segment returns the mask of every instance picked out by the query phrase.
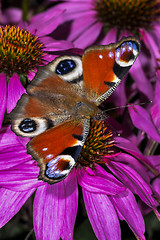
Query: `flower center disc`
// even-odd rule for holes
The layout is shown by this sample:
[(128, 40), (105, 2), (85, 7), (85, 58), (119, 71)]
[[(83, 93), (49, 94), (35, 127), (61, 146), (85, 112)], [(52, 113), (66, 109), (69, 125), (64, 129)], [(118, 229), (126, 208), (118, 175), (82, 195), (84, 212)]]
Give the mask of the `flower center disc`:
[(115, 144), (113, 139), (112, 137), (113, 135), (111, 130), (108, 130), (106, 124), (102, 121), (101, 121), (96, 120), (92, 121), (89, 133), (78, 159), (79, 164), (83, 166), (87, 166), (92, 167), (94, 166), (94, 163), (100, 163), (98, 164), (104, 163), (103, 158), (105, 156), (111, 156), (112, 153), (113, 155), (113, 150), (112, 148)]
[(152, 28), (152, 22), (155, 21), (159, 21), (159, 16), (160, 10), (159, 1), (157, 0), (95, 0), (95, 9), (97, 13), (97, 17), (99, 21), (104, 23), (104, 26), (106, 29), (116, 27), (119, 29), (133, 30), (131, 31), (137, 32), (139, 28), (143, 28), (147, 29)]
[(31, 33), (24, 29), (20, 29), (19, 27), (13, 26), (8, 26), (4, 27), (0, 27), (0, 72), (4, 72), (5, 73), (9, 76), (14, 73), (23, 74), (28, 74), (29, 70), (33, 70), (38, 65), (42, 64), (42, 58), (44, 54), (42, 50), (43, 46), (43, 44), (39, 41), (37, 36), (32, 35)]

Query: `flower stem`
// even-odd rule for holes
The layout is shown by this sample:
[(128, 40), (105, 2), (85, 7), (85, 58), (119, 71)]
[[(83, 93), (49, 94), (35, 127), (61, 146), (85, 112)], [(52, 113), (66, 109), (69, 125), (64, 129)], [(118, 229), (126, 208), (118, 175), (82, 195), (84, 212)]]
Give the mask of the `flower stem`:
[(23, 16), (22, 17), (24, 21), (27, 21), (27, 18), (29, 6), (29, 0), (23, 0), (22, 7), (23, 12)]
[(159, 143), (156, 141), (152, 139), (152, 140), (149, 141), (144, 152), (145, 155), (153, 155), (155, 152), (157, 148)]

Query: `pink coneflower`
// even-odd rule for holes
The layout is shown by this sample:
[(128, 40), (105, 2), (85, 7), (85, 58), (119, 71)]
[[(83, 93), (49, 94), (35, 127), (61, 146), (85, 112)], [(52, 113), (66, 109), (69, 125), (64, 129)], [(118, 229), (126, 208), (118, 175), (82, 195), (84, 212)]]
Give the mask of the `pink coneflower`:
[[(75, 221), (77, 215), (78, 201), (78, 184), (81, 186), (86, 210), (93, 229), (98, 239), (117, 240), (121, 240), (121, 233), (119, 220), (125, 220), (138, 239), (145, 239), (144, 234), (145, 228), (143, 218), (135, 198), (134, 194), (138, 195), (141, 200), (152, 209), (156, 209), (157, 201), (153, 198), (148, 176), (146, 174), (147, 168), (137, 159), (143, 158), (136, 148), (131, 142), (119, 138), (119, 144), (125, 149), (126, 153), (111, 154), (110, 149), (114, 143), (111, 140), (111, 132), (106, 130), (103, 123), (97, 123), (93, 124), (79, 160), (79, 164), (74, 168), (66, 179), (52, 186), (37, 179), (39, 169), (36, 164), (26, 152), (25, 144), (21, 138), (17, 136), (7, 127), (1, 129), (0, 160), (1, 169), (0, 172), (1, 200), (0, 209), (1, 213), (0, 218), (0, 227), (4, 226), (19, 210), (25, 202), (36, 190), (33, 207), (33, 220), (34, 228), (37, 240), (50, 240), (69, 239), (73, 239), (73, 233)], [(99, 162), (103, 162), (102, 166), (96, 163), (97, 156), (100, 157)], [(127, 153), (127, 148), (132, 152), (132, 156)], [(90, 159), (87, 166), (86, 159)], [(81, 163), (85, 161), (85, 166)], [(93, 147), (87, 147), (92, 145)], [(103, 154), (97, 154), (98, 152)], [(93, 160), (95, 155), (95, 161)]]
[[(57, 41), (47, 35), (51, 33), (59, 25), (62, 15), (62, 11), (56, 11), (52, 12), (49, 10), (45, 12), (37, 15), (36, 15), (30, 20), (30, 24), (25, 23), (21, 23), (17, 26), (1, 26), (0, 29), (0, 100), (1, 104), (0, 113), (0, 127), (3, 120), (4, 113), (6, 108), (8, 114), (15, 106), (17, 101), (25, 90), (23, 86), (26, 82), (26, 77), (31, 80), (33, 78), (37, 68), (39, 66), (46, 64), (55, 58), (54, 51), (62, 50), (73, 47), (73, 44), (65, 41)], [(40, 20), (43, 19), (43, 22)]]
[(140, 130), (141, 134), (143, 137), (147, 136), (148, 142), (148, 143), (144, 152), (147, 155), (153, 154), (157, 147), (160, 142), (160, 101), (159, 97), (160, 91), (160, 72), (158, 69), (157, 74), (157, 81), (155, 87), (155, 95), (153, 100), (153, 104), (147, 109), (142, 108), (141, 106), (137, 106), (131, 107), (129, 109), (130, 116), (134, 126)]
[(72, 21), (68, 38), (72, 41), (74, 41), (77, 46), (83, 48), (94, 43), (102, 41), (115, 41), (120, 34), (124, 31), (128, 31), (130, 34), (139, 35), (141, 34), (141, 31), (146, 31), (149, 33), (154, 33), (158, 36), (158, 32), (154, 32), (154, 28), (159, 27), (159, 12), (160, 14), (159, 1), (157, 0), (144, 0), (146, 1), (138, 0), (129, 1), (125, 0), (122, 1), (118, 0), (91, 0), (83, 1), (71, 0), (67, 0), (55, 6), (55, 8), (66, 10), (64, 13), (63, 22)]

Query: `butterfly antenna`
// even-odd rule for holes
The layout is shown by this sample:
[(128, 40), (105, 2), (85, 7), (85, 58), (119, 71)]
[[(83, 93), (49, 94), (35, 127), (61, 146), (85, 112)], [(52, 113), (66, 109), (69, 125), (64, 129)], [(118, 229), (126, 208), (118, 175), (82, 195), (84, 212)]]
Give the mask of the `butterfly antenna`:
[[(105, 115), (104, 113), (104, 117), (100, 118), (102, 119), (98, 119), (96, 120), (105, 121), (103, 120), (107, 121), (107, 123), (109, 126), (114, 132), (117, 136), (120, 136), (120, 132), (119, 134), (115, 129), (110, 123), (108, 120), (106, 120), (109, 116), (110, 115)], [(104, 112), (103, 110), (102, 114), (102, 116)]]
[[(142, 105), (150, 103), (152, 103), (152, 101), (150, 101), (146, 102), (137, 104), (130, 104), (123, 106), (111, 108), (104, 111), (103, 112), (103, 113), (114, 110), (116, 109), (129, 107), (138, 105)], [(121, 134), (117, 132), (113, 126), (111, 125), (109, 121), (107, 121), (107, 122), (110, 127), (115, 133), (119, 138), (121, 135)]]
[(109, 121), (107, 121), (107, 123), (116, 135), (119, 137), (121, 136), (121, 134), (117, 132), (113, 126), (111, 125)]
[(124, 108), (130, 107), (138, 105), (139, 106), (144, 105), (150, 103), (152, 103), (152, 101), (148, 101), (148, 102), (139, 103), (135, 104), (129, 104), (122, 106), (115, 107), (111, 108), (108, 109), (103, 111), (104, 112), (112, 111), (112, 110)]
[(25, 238), (24, 240), (29, 240), (29, 239), (34, 231), (34, 229), (32, 228)]

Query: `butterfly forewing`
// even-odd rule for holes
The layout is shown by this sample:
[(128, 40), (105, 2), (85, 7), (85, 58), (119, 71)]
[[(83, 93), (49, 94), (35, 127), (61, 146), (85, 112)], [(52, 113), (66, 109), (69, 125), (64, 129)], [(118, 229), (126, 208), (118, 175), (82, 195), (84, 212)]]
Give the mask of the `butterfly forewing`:
[(92, 98), (96, 103), (98, 105), (108, 97), (109, 97), (129, 70), (138, 56), (140, 47), (139, 41), (135, 37), (125, 38), (119, 42), (115, 44), (111, 44), (106, 46), (94, 46), (89, 48), (85, 51), (82, 59), (83, 63), (84, 88), (85, 90), (86, 88)]

